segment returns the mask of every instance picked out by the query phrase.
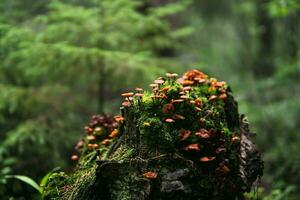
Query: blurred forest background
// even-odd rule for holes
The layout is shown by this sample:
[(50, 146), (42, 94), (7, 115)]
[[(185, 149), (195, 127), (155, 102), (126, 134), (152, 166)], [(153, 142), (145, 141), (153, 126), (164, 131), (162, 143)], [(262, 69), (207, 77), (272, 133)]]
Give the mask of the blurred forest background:
[(20, 174), (28, 176), (39, 182), (47, 172), (58, 166), (65, 170), (71, 170), (74, 165), (70, 158), (74, 150), (74, 145), (83, 132), (83, 128), (91, 115), (103, 112), (118, 113), (118, 108), (121, 100), (119, 94), (137, 86), (147, 88), (150, 82), (167, 71), (181, 74), (188, 69), (196, 68), (227, 82), (232, 88), (239, 105), (239, 112), (247, 114), (252, 131), (257, 133), (256, 142), (263, 153), (265, 164), (264, 176), (255, 192), (262, 199), (267, 200), (300, 199), (300, 193), (300, 102), (300, 1), (294, 0), (131, 0), (0, 0), (0, 199), (38, 199), (38, 194), (29, 186), (17, 180), (6, 178), (10, 174)]

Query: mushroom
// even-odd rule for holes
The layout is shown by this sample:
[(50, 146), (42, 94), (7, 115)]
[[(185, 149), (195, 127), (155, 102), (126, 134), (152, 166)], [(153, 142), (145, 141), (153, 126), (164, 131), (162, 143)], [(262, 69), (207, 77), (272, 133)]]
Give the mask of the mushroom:
[(123, 117), (119, 115), (115, 116), (114, 118), (117, 122), (121, 122), (124, 121), (124, 117)]
[(101, 127), (97, 127), (93, 130), (97, 133), (98, 133), (103, 129)]
[(212, 157), (203, 156), (205, 157), (201, 157), (200, 160), (202, 162), (208, 162), (212, 161), (217, 157), (211, 156)]
[(209, 101), (215, 100), (217, 97), (216, 95), (213, 95), (209, 97)]
[(77, 144), (76, 145), (75, 149), (79, 149), (83, 147), (84, 143), (82, 140), (79, 140)]
[(172, 123), (176, 121), (170, 118), (168, 118), (164, 120), (167, 121), (165, 122)]
[(181, 141), (185, 140), (186, 139), (190, 136), (191, 132), (191, 131), (183, 129), (181, 129), (179, 135)]
[(226, 93), (222, 93), (220, 96), (220, 100), (221, 99), (223, 100), (227, 98), (227, 94)]
[(89, 141), (94, 140), (96, 139), (94, 135), (88, 135), (87, 138)]
[(131, 97), (135, 94), (132, 92), (129, 92), (121, 94), (121, 96), (125, 97), (129, 98), (127, 97)]
[(153, 180), (157, 178), (157, 173), (156, 172), (152, 172), (150, 171), (145, 173), (144, 172), (143, 176), (148, 179)]
[(178, 77), (178, 74), (174, 73), (166, 73), (166, 76), (171, 79), (176, 79), (174, 78)]
[(194, 83), (194, 81), (188, 80), (184, 80), (180, 82), (181, 84), (185, 86), (186, 85), (193, 85)]
[(134, 95), (137, 97), (143, 97), (144, 95), (145, 94), (137, 93)]
[(184, 87), (181, 89), (184, 91), (191, 91), (192, 89), (192, 87), (188, 86)]
[(71, 160), (75, 161), (79, 159), (78, 155), (72, 155), (71, 158)]
[(198, 98), (194, 100), (196, 108), (197, 107), (202, 107), (202, 100)]
[(174, 111), (174, 107), (172, 103), (168, 103), (170, 104), (164, 104), (163, 107), (162, 112), (165, 114), (170, 114)]
[(118, 133), (118, 129), (114, 129), (110, 134), (109, 137), (112, 138), (116, 138), (114, 137), (118, 136), (119, 132)]
[(206, 122), (205, 118), (201, 117), (199, 120), (200, 124), (202, 124)]
[(225, 85), (227, 83), (223, 81), (220, 82), (216, 82), (215, 85), (217, 87), (221, 87)]
[(144, 90), (141, 88), (135, 88), (136, 91), (140, 93)]
[(94, 149), (94, 145), (92, 144), (88, 144), (88, 149), (90, 150)]
[(202, 109), (198, 107), (196, 107), (194, 108), (198, 111), (202, 111)]
[(169, 92), (167, 91), (171, 88), (168, 86), (166, 87), (164, 87), (159, 90), (159, 91), (164, 93), (165, 92)]
[(206, 79), (204, 78), (196, 77), (194, 80), (198, 81), (198, 83), (205, 83), (206, 81)]
[(158, 84), (153, 84), (155, 83), (149, 85), (152, 89), (158, 87)]
[(174, 103), (179, 103), (185, 101), (183, 99), (179, 99), (173, 100), (172, 98), (171, 102)]
[(180, 96), (181, 99), (189, 99), (189, 97), (185, 95)]
[(166, 81), (159, 79), (158, 79), (154, 81), (154, 83), (160, 85), (164, 83)]
[(207, 130), (203, 128), (201, 129), (197, 132), (195, 134), (198, 138), (205, 139), (209, 138), (210, 136), (209, 131), (207, 131)]
[(131, 105), (129, 101), (124, 101), (122, 104), (122, 106), (126, 107), (130, 107), (130, 105)]
[(200, 148), (198, 143), (193, 143), (195, 144), (191, 144), (185, 147), (186, 152), (187, 151), (191, 150), (196, 151), (200, 151)]
[(186, 118), (183, 116), (178, 114), (174, 114), (173, 117), (174, 119), (179, 120), (184, 120)]
[(110, 140), (109, 139), (105, 139), (100, 143), (103, 145), (107, 146), (110, 142)]

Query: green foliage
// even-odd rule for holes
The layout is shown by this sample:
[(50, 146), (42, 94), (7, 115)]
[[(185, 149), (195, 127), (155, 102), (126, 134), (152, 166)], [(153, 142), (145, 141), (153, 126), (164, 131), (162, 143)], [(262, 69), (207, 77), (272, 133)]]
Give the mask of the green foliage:
[(269, 12), (271, 16), (276, 17), (283, 17), (289, 15), (294, 12), (297, 12), (297, 10), (300, 10), (300, 4), (298, 1), (294, 0), (273, 0), (269, 2), (268, 7)]
[[(4, 158), (14, 157), (18, 158), (18, 165), (13, 165), (13, 172), (20, 174), (25, 174), (36, 179), (40, 178), (48, 169), (57, 166), (65, 167), (71, 164), (65, 157), (69, 157), (72, 153), (72, 148), (80, 133), (80, 129), (89, 116), (93, 113), (105, 111), (115, 112), (119, 101), (115, 94), (124, 89), (130, 87), (139, 81), (143, 83), (164, 70), (161, 66), (171, 64), (170, 60), (160, 52), (175, 52), (180, 46), (178, 40), (190, 32), (188, 28), (173, 28), (167, 18), (171, 15), (183, 11), (187, 3), (174, 3), (161, 6), (150, 6), (141, 11), (146, 2), (134, 0), (106, 0), (100, 1), (88, 0), (79, 2), (75, 1), (25, 1), (19, 0), (5, 1), (0, 3), (0, 117), (1, 141), (0, 146), (5, 149), (3, 154)], [(29, 193), (25, 198), (31, 198)], [(125, 73), (127, 77), (123, 78)]]
[(6, 175), (5, 178), (7, 179), (12, 178), (17, 179), (29, 185), (35, 189), (40, 193), (41, 193), (41, 189), (39, 185), (32, 179), (26, 176), (20, 175)]

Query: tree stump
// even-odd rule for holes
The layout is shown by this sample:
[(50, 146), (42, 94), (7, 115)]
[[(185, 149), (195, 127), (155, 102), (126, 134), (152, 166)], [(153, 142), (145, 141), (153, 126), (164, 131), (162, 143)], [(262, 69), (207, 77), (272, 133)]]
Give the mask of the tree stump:
[[(151, 84), (152, 92), (143, 92), (139, 87), (136, 94), (126, 93), (122, 94), (125, 98), (121, 108), (121, 115), (114, 118), (96, 116), (86, 128), (87, 135), (77, 147), (82, 154), (77, 168), (73, 174), (53, 173), (44, 188), (44, 199), (72, 199), (107, 200), (163, 200), (214, 199), (219, 200), (244, 199), (243, 194), (251, 190), (253, 183), (262, 176), (263, 164), (258, 150), (252, 141), (247, 119), (244, 115), (239, 116), (238, 112), (237, 103), (233, 98), (230, 89), (225, 82), (220, 82), (195, 69), (186, 73), (178, 80), (176, 74), (167, 74), (167, 78), (160, 77)], [(57, 193), (53, 191), (54, 186), (59, 189)]]

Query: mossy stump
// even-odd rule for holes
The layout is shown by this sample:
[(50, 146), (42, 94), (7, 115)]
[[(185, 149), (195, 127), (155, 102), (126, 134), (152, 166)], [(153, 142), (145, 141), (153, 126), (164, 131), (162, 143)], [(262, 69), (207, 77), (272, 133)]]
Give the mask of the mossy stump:
[[(140, 88), (136, 88), (136, 94), (130, 92), (122, 94), (125, 99), (121, 108), (121, 115), (114, 118), (106, 116), (94, 117), (89, 125), (85, 128), (87, 135), (76, 145), (81, 155), (75, 172), (69, 175), (62, 173), (53, 173), (44, 187), (44, 199), (85, 199), (94, 200), (98, 199), (109, 200), (162, 200), (166, 199), (181, 200), (197, 199), (201, 200), (214, 199), (221, 200), (244, 199), (243, 194), (251, 190), (253, 183), (262, 176), (263, 166), (260, 155), (250, 137), (252, 134), (249, 129), (246, 117), (238, 114), (237, 102), (233, 98), (231, 91), (225, 82), (220, 82), (195, 69), (184, 74), (181, 78), (177, 79), (177, 74), (167, 74), (166, 78), (160, 77), (151, 84), (152, 92), (145, 92)], [(54, 187), (59, 188), (56, 192), (52, 191)]]

